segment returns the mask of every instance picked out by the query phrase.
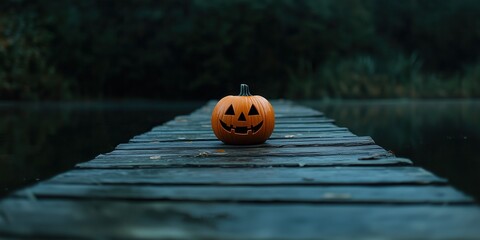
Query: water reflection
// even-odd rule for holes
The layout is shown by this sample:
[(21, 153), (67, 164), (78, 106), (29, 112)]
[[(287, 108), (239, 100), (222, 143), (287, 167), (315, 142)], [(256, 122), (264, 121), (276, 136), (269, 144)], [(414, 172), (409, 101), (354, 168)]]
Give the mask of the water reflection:
[(379, 145), (394, 152), (397, 156), (411, 158), (415, 164), (420, 165), (441, 176), (449, 179), (452, 184), (480, 200), (480, 123), (480, 101), (459, 100), (455, 101), (355, 101), (333, 102), (312, 101), (303, 103), (322, 111), (329, 117), (337, 120), (337, 125), (348, 127), (354, 134), (371, 136)]
[(148, 130), (180, 114), (187, 114), (204, 103), (158, 103), (130, 102), (126, 103), (50, 103), (37, 104), (0, 103), (0, 166), (0, 196), (17, 188), (48, 177), (71, 168), (77, 163), (89, 160), (99, 154), (111, 151), (117, 144), (128, 141), (132, 137)]

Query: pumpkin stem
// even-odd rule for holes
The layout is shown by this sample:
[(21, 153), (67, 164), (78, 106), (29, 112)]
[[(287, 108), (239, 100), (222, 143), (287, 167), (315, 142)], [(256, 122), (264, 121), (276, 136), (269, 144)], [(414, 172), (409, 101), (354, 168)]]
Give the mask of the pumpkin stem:
[(249, 90), (249, 88), (247, 84), (241, 84), (240, 87), (240, 91), (239, 96), (252, 96)]

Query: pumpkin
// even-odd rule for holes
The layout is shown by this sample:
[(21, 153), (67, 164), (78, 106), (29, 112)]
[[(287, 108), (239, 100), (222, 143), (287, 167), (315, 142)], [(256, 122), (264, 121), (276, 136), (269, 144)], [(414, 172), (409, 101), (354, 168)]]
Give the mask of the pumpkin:
[(275, 116), (272, 105), (264, 98), (258, 95), (252, 96), (249, 91), (248, 85), (241, 83), (239, 96), (227, 96), (221, 99), (216, 105), (213, 110), (211, 120), (212, 130), (218, 139), (227, 144), (237, 145), (254, 144), (259, 144), (264, 142), (269, 138), (272, 133), (274, 128)]

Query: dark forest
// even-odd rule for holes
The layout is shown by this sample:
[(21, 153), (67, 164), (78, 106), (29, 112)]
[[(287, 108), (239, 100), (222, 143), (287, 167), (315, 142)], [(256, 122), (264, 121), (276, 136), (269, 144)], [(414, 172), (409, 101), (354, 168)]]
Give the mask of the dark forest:
[(122, 99), (126, 98), (171, 99), (209, 99), (237, 93), (239, 83), (248, 83), (255, 93), (272, 98), (309, 99), (340, 98), (463, 98), (480, 96), (480, 1), (470, 0), (411, 0), (407, 1), (357, 0), (294, 0), (179, 0), (173, 1), (137, 0), (5, 0), (0, 2), (0, 99), (9, 100)]

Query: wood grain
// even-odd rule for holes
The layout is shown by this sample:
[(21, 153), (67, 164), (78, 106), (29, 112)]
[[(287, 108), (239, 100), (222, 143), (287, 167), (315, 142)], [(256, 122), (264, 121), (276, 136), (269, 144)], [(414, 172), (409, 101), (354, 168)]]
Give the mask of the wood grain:
[(179, 116), (163, 125), (154, 127), (151, 131), (134, 136), (128, 143), (119, 144), (112, 152), (101, 154), (90, 161), (78, 164), (74, 169), (14, 193), (0, 201), (0, 239), (480, 239), (480, 209), (473, 199), (451, 187), (446, 180), (412, 164), (410, 160), (396, 157), (390, 152), (377, 145), (370, 137), (359, 137), (325, 117), (322, 112), (296, 105), (288, 100), (274, 100), (276, 127), (271, 137), (265, 144), (246, 146), (225, 145), (216, 139), (210, 128), (210, 114), (217, 101), (210, 101), (189, 115)]
[(416, 204), (433, 205), (455, 204), (472, 205), (474, 201), (460, 192), (448, 186), (431, 186), (427, 185), (419, 186), (415, 185), (379, 186), (284, 186), (280, 185), (274, 186), (152, 186), (139, 185), (133, 188), (129, 185), (89, 185), (44, 183), (17, 193), (14, 196), (27, 198), (33, 196), (37, 199), (46, 198), (74, 198), (85, 199), (162, 201), (214, 202), (281, 203), (340, 204), (407, 204), (412, 205)]
[(116, 169), (112, 170), (102, 169), (76, 170), (70, 171), (52, 178), (49, 182), (60, 183), (99, 184), (126, 184), (191, 185), (355, 185), (376, 184), (380, 185), (391, 184), (442, 184), (447, 181), (417, 167), (345, 167), (323, 168), (279, 168), (164, 168), (132, 169)]
[(294, 158), (282, 156), (266, 156), (244, 157), (218, 156), (183, 157), (173, 156), (167, 156), (157, 155), (129, 157), (118, 155), (105, 155), (99, 156), (93, 160), (83, 163), (77, 165), (78, 168), (148, 168), (171, 167), (244, 167), (248, 168), (257, 167), (326, 167), (349, 166), (407, 166), (412, 164), (410, 160), (402, 158), (386, 157), (388, 158), (373, 158), (370, 160), (360, 160), (358, 159), (366, 156), (362, 154), (358, 155), (352, 154), (343, 156), (298, 156)]
[(6, 224), (0, 224), (0, 234), (10, 236), (55, 238), (70, 239), (74, 238), (119, 239), (328, 239), (391, 239), (478, 239), (480, 232), (478, 225), (480, 221), (480, 208), (473, 206), (385, 205), (353, 205), (269, 204), (184, 203), (178, 202), (167, 203), (119, 201), (79, 201), (51, 200), (33, 201), (13, 199), (1, 203), (0, 207), (7, 217)]

